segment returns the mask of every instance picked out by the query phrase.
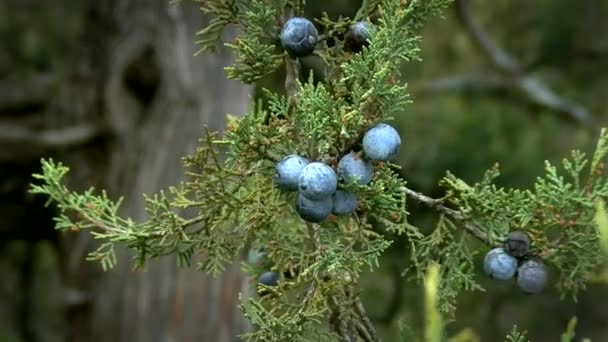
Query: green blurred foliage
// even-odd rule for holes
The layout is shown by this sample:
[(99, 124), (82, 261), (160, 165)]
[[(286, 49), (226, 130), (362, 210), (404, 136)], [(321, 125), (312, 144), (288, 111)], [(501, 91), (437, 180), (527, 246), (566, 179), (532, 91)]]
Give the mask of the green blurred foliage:
[(39, 1), (29, 0), (5, 0), (0, 2), (0, 40), (2, 44), (0, 51), (0, 76), (9, 75), (16, 77), (26, 72), (39, 71), (45, 71), (63, 66), (68, 53), (77, 41), (77, 36), (81, 30), (83, 19), (82, 15), (85, 2), (77, 0), (46, 0), (42, 6)]

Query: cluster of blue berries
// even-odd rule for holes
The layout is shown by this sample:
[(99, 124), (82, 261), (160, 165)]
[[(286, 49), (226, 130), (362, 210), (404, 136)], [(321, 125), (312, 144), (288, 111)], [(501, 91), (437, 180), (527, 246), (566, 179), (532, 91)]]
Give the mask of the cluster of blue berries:
[[(312, 22), (306, 18), (298, 17), (293, 17), (286, 21), (283, 26), (280, 35), (281, 44), (292, 57), (301, 57), (308, 56), (312, 54), (318, 41), (318, 31)], [(362, 21), (352, 25), (345, 36), (345, 47), (349, 50), (356, 52), (361, 51), (363, 46), (367, 45), (368, 40), (370, 37), (370, 24), (366, 22)]]
[(530, 240), (526, 233), (519, 231), (514, 231), (508, 235), (504, 247), (498, 247), (491, 250), (486, 254), (484, 261), (484, 270), (487, 275), (494, 279), (503, 280), (508, 280), (516, 277), (518, 286), (524, 293), (533, 294), (539, 293), (544, 289), (548, 279), (548, 269), (540, 259), (528, 256), (530, 245)]
[(349, 183), (355, 183), (364, 186), (370, 183), (374, 173), (372, 161), (389, 161), (397, 155), (401, 142), (398, 132), (392, 127), (386, 124), (378, 124), (365, 133), (362, 144), (365, 157), (360, 156), (360, 154), (352, 151), (339, 160), (336, 170), (323, 162), (311, 162), (307, 159), (298, 155), (288, 155), (276, 164), (274, 180), (279, 189), (286, 191), (297, 191), (295, 207), (296, 211), (302, 219), (314, 223), (322, 222), (329, 217), (332, 213), (337, 216), (346, 216), (351, 214), (356, 210), (358, 203), (357, 197), (354, 193), (338, 189), (338, 182)]

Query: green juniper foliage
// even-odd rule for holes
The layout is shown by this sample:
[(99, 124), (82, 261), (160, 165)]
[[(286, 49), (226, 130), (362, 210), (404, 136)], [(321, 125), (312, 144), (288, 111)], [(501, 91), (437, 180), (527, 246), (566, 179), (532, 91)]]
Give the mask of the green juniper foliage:
[[(405, 235), (410, 243), (411, 259), (403, 264), (406, 273), (423, 282), (429, 269), (433, 275), (433, 304), (444, 314), (453, 314), (460, 291), (484, 291), (478, 281), (482, 272), (475, 267), (474, 256), (502, 244), (510, 230), (526, 231), (532, 242), (530, 255), (541, 258), (551, 268), (551, 283), (563, 295), (575, 296), (584, 289), (593, 272), (605, 263), (595, 222), (596, 200), (608, 198), (608, 184), (602, 163), (608, 153), (608, 132), (602, 130), (596, 151), (590, 159), (575, 150), (560, 170), (547, 162), (546, 172), (531, 189), (512, 189), (497, 187), (494, 182), (499, 175), (498, 166), (491, 168), (477, 184), (468, 184), (449, 172), (439, 183), (445, 188), (445, 197), (435, 200), (408, 188), (395, 170), (399, 166), (386, 162), (374, 162), (374, 177), (370, 185), (342, 184), (338, 187), (355, 193), (360, 201), (356, 214), (346, 217), (333, 217), (317, 225), (300, 220), (294, 208), (295, 194), (280, 192), (272, 182), (276, 161), (293, 153), (334, 167), (341, 156), (359, 148), (365, 130), (404, 111), (410, 101), (406, 85), (401, 83), (401, 63), (418, 60), (419, 29), (429, 17), (441, 15), (450, 0), (365, 0), (355, 19), (343, 18), (333, 21), (326, 16), (315, 21), (321, 34), (314, 54), (325, 63), (323, 82), (315, 82), (312, 75), (298, 79), (298, 64), (281, 49), (277, 37), (287, 17), (303, 14), (304, 0), (201, 0), (202, 10), (212, 16), (210, 24), (199, 32), (201, 52), (215, 49), (226, 25), (235, 25), (240, 35), (227, 45), (237, 57), (234, 64), (226, 69), (228, 77), (250, 84), (286, 66), (288, 95), (284, 96), (265, 90), (267, 104), (255, 104), (242, 118), (230, 118), (224, 135), (205, 131), (195, 152), (184, 159), (187, 181), (145, 199), (149, 220), (140, 223), (120, 216), (120, 200), (114, 202), (102, 191), (73, 192), (61, 184), (69, 169), (58, 161), (42, 160), (42, 170), (30, 191), (47, 196), (60, 212), (55, 224), (58, 230), (89, 230), (102, 244), (89, 256), (107, 270), (116, 264), (114, 249), (118, 243), (133, 250), (135, 266), (143, 267), (148, 259), (174, 254), (181, 265), (218, 275), (247, 249), (263, 251), (262, 263), (246, 262), (243, 268), (254, 279), (268, 270), (282, 274), (278, 286), (258, 286), (263, 295), (242, 299), (240, 309), (256, 328), (242, 337), (254, 341), (309, 341), (352, 340), (355, 334), (367, 342), (380, 340), (357, 295), (357, 282), (363, 270), (374, 269), (395, 235)], [(407, 222), (407, 198), (426, 204), (438, 211), (437, 229), (426, 235)], [(341, 37), (356, 20), (369, 20), (373, 25), (370, 42), (360, 53), (345, 53)], [(526, 341), (515, 328), (506, 341)], [(191, 218), (176, 214), (177, 208), (197, 211)], [(436, 328), (442, 323), (438, 312), (429, 324)], [(429, 328), (426, 333), (434, 341), (440, 337)], [(191, 265), (195, 257), (202, 262)]]
[(526, 337), (525, 333), (519, 331), (516, 325), (515, 325), (512, 330), (511, 332), (506, 338), (505, 342), (529, 342), (528, 338)]

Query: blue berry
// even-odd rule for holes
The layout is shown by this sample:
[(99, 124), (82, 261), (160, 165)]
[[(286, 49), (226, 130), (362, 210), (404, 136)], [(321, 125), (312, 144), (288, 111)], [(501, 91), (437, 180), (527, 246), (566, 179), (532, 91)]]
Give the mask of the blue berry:
[(519, 231), (513, 231), (507, 235), (507, 240), (505, 244), (505, 250), (510, 254), (516, 257), (522, 257), (529, 253), (530, 245), (530, 240), (528, 236), (525, 232)]
[(333, 169), (327, 165), (319, 162), (312, 162), (305, 166), (300, 175), (299, 180), (299, 190), (302, 195), (311, 200), (319, 200), (330, 197), (336, 190), (337, 186), (337, 176)]
[(258, 278), (258, 283), (261, 284), (268, 286), (277, 286), (278, 284), (279, 278), (279, 274), (276, 272), (269, 271), (264, 273)]
[(294, 191), (298, 190), (299, 177), (303, 168), (310, 162), (307, 159), (297, 155), (289, 155), (278, 162), (275, 168), (275, 172), (274, 179), (279, 189), (286, 191)]
[(365, 21), (357, 22), (351, 26), (345, 36), (345, 47), (353, 52), (357, 52), (361, 51), (363, 47), (368, 45), (368, 41), (371, 37), (370, 32), (370, 28), (371, 24)]
[(512, 278), (515, 274), (517, 270), (517, 260), (513, 257), (505, 252), (504, 248), (494, 248), (487, 253), (484, 260), (484, 270), (486, 274), (492, 278), (500, 280), (506, 280)]
[(539, 259), (527, 259), (521, 263), (518, 269), (517, 276), (517, 284), (522, 291), (529, 294), (535, 294), (541, 292), (545, 287), (548, 277), (548, 269)]
[(307, 198), (300, 193), (296, 197), (296, 203), (295, 208), (300, 217), (306, 221), (313, 223), (321, 222), (328, 218), (332, 211), (333, 203), (332, 197), (328, 197), (320, 200), (311, 200)]
[(295, 57), (301, 57), (311, 55), (315, 48), (318, 38), (318, 34), (317, 30), (312, 22), (305, 18), (298, 17), (291, 18), (284, 24), (280, 34), (280, 39), (283, 46), (289, 53), (291, 55)]
[(357, 197), (354, 193), (346, 191), (337, 190), (333, 197), (333, 213), (338, 216), (346, 216), (352, 214), (356, 210), (358, 203)]
[(367, 131), (363, 139), (363, 149), (367, 157), (372, 160), (381, 161), (388, 161), (392, 159), (397, 155), (401, 143), (401, 139), (397, 131), (392, 126), (381, 123)]
[(366, 185), (373, 179), (373, 166), (369, 161), (364, 159), (354, 152), (350, 152), (350, 153), (341, 158), (337, 166), (337, 173), (340, 179), (347, 183), (356, 182), (360, 185)]

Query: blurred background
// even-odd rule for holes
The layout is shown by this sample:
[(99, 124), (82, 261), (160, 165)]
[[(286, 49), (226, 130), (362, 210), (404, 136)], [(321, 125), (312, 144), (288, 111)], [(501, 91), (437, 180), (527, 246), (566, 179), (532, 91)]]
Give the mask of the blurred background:
[[(249, 286), (236, 265), (216, 280), (194, 271), (178, 270), (173, 259), (153, 261), (145, 271), (132, 272), (128, 253), (121, 252), (118, 268), (104, 274), (97, 265), (84, 259), (95, 244), (86, 233), (58, 234), (53, 230), (53, 207), (45, 208), (44, 199), (28, 196), (27, 189), (42, 156), (61, 160), (71, 167), (69, 186), (80, 191), (93, 186), (106, 189), (112, 197), (125, 196), (124, 215), (144, 219), (142, 196), (178, 182), (182, 173), (180, 158), (194, 149), (203, 124), (221, 130), (226, 113), (243, 114), (255, 89), (226, 80), (222, 68), (231, 62), (227, 52), (195, 57), (195, 33), (208, 22), (195, 3), (169, 6), (167, 0), (1, 0), (0, 13), (0, 341), (230, 341), (247, 327), (236, 308), (238, 292), (249, 294)], [(501, 167), (500, 185), (526, 188), (543, 172), (543, 160), (558, 162), (574, 148), (591, 152), (600, 127), (608, 124), (608, 2), (604, 0), (469, 1), (456, 0), (444, 19), (432, 19), (423, 32), (422, 61), (403, 67), (414, 101), (395, 122), (405, 141), (399, 160), (405, 177), (413, 188), (436, 197), (442, 194), (436, 183), (448, 170), (472, 183), (497, 161)], [(538, 296), (524, 296), (510, 284), (487, 281), (480, 272), (479, 279), (488, 291), (462, 294), (449, 332), (456, 333), (469, 327), (481, 341), (501, 341), (514, 324), (527, 331), (531, 341), (557, 341), (572, 316), (578, 316), (578, 336), (608, 342), (607, 285), (594, 284), (574, 302), (550, 289)], [(387, 341), (397, 341), (398, 321), (404, 319), (414, 330), (422, 328), (421, 289), (400, 275), (408, 262), (406, 241), (397, 241), (383, 260), (382, 269), (366, 275), (361, 286), (368, 311)], [(360, 0), (309, 0), (307, 6), (310, 18), (327, 11), (331, 17), (355, 15)], [(432, 227), (436, 215), (414, 204), (411, 221), (426, 231)], [(278, 90), (283, 82), (278, 74), (260, 84)]]

